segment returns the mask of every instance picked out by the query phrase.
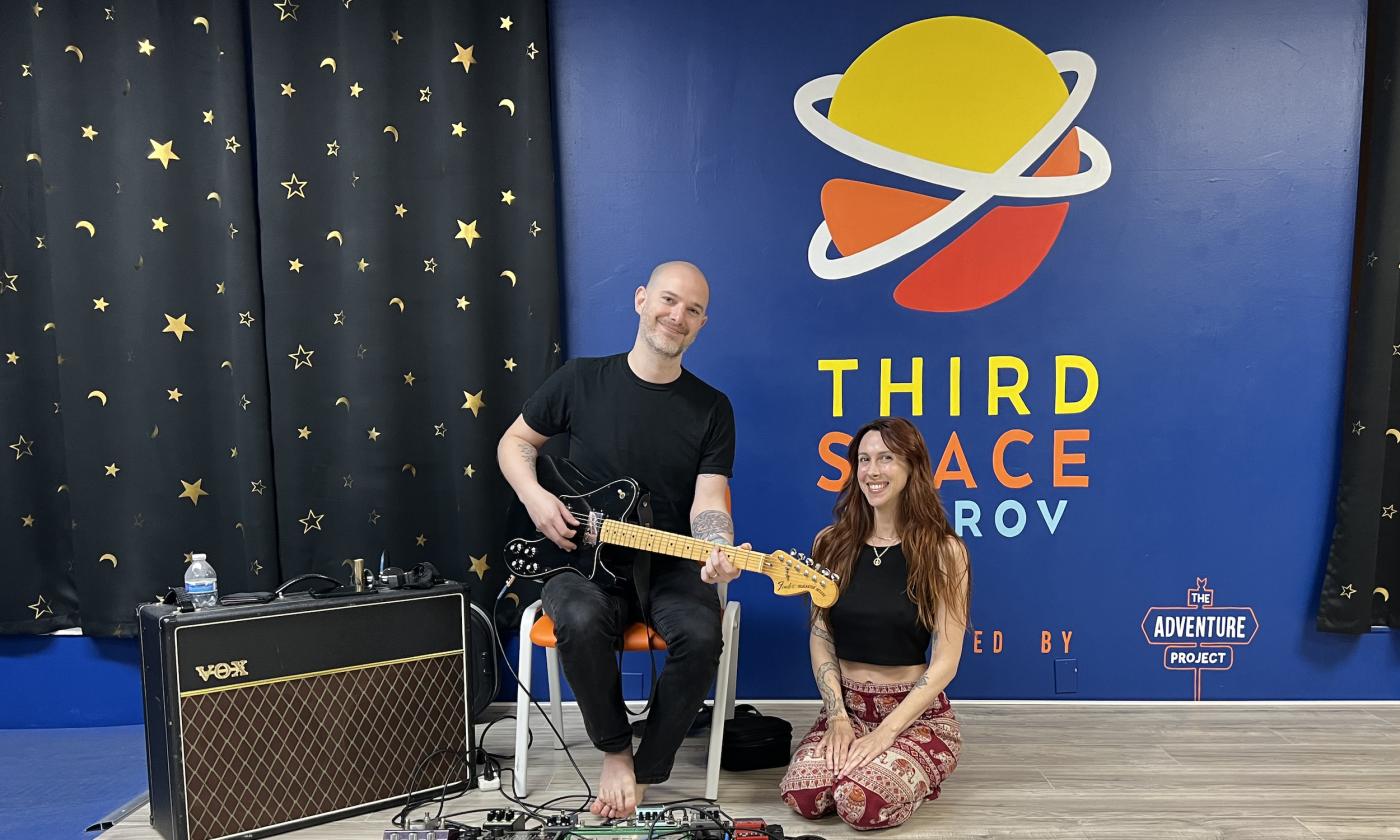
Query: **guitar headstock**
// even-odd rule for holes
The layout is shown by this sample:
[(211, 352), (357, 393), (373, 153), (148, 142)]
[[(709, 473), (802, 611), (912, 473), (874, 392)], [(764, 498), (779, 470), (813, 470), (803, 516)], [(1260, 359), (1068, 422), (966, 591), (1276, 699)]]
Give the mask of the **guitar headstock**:
[(775, 593), (779, 595), (789, 595), (808, 594), (819, 608), (828, 608), (835, 602), (839, 594), (840, 577), (810, 558), (794, 549), (788, 552), (776, 551), (768, 555), (764, 573), (772, 579)]

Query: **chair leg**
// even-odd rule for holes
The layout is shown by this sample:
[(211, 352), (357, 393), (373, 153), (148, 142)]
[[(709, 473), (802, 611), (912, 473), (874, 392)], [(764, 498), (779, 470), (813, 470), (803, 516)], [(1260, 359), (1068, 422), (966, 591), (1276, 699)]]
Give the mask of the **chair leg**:
[(725, 722), (733, 716), (734, 683), (737, 669), (739, 603), (731, 601), (726, 605), (722, 619), (723, 650), (715, 690), (715, 700), (712, 712), (711, 728), (707, 760), (705, 798), (712, 800), (718, 798), (718, 783)]
[(733, 719), (735, 715), (735, 711), (737, 691), (738, 643), (740, 627), (740, 606), (736, 603), (733, 615), (729, 638), (733, 640), (734, 650), (732, 657), (728, 657), (728, 694), (726, 698), (726, 720)]
[(533, 645), (530, 640), (530, 631), (541, 606), (538, 601), (523, 610), (520, 627), (517, 672), (520, 683), (517, 692), (516, 729), (513, 783), (515, 796), (522, 798), (528, 794), (528, 758), (529, 724), (531, 704), (528, 689), (531, 684), (533, 665)]
[(552, 719), (554, 724), (556, 745), (555, 749), (560, 750), (565, 749), (564, 720), (562, 709), (562, 694), (560, 682), (560, 663), (557, 648), (551, 647), (545, 650), (551, 703)]

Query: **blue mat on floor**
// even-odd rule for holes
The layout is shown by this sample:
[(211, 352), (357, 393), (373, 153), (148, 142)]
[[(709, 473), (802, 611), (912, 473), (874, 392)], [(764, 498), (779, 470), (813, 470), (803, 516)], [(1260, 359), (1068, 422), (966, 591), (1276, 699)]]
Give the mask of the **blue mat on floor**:
[(86, 827), (147, 789), (143, 727), (138, 725), (88, 728), (0, 730), (0, 840), (25, 837), (64, 838), (94, 837), (84, 831)]

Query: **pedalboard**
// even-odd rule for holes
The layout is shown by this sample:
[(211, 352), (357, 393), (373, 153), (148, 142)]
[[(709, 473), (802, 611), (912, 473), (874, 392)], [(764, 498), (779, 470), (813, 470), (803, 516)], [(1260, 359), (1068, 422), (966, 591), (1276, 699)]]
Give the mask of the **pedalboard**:
[[(605, 840), (652, 840), (658, 836), (680, 840), (784, 840), (783, 827), (755, 818), (736, 819), (731, 823), (723, 819), (718, 809), (687, 809), (678, 820), (670, 817), (677, 809), (643, 807), (631, 818), (598, 825), (581, 825), (576, 813), (557, 813), (542, 817), (535, 817), (520, 811), (502, 808), (488, 811), (479, 828), (445, 819), (410, 821), (407, 828), (385, 830), (383, 840), (563, 840), (570, 838)], [(543, 824), (526, 828), (531, 820)]]

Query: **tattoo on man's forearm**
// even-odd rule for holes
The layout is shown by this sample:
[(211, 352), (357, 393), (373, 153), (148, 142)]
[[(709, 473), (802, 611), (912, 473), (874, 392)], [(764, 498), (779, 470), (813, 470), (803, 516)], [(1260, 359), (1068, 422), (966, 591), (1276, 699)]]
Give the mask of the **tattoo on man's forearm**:
[(729, 544), (733, 538), (734, 528), (732, 519), (728, 513), (718, 510), (705, 510), (695, 516), (692, 520), (692, 535), (698, 539), (721, 544)]
[(523, 459), (533, 473), (535, 466), (538, 455), (538, 451), (535, 447), (528, 444), (523, 443), (518, 445), (518, 449)]
[[(829, 716), (834, 717), (845, 717), (846, 713), (840, 698), (839, 685), (839, 667), (833, 662), (828, 661), (821, 664), (818, 668), (816, 674), (816, 681)], [(828, 684), (826, 678), (828, 674), (836, 675), (835, 686)]]

